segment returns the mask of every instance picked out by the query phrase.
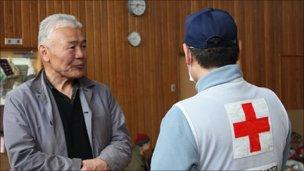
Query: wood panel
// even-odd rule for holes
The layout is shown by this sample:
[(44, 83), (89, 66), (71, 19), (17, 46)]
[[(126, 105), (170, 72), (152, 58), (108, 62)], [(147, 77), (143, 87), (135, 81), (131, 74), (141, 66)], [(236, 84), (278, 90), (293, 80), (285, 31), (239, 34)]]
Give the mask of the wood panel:
[(281, 98), (283, 103), (287, 109), (292, 125), (293, 130), (304, 136), (304, 125), (303, 127), (304, 119), (304, 82), (304, 67), (303, 69), (304, 63), (304, 55), (282, 55), (280, 63), (281, 73)]
[(13, 18), (10, 18), (10, 20), (13, 20), (13, 34), (17, 37), (22, 37), (21, 27), (20, 26), (22, 25), (21, 18), (21, 13), (17, 11), (21, 11), (21, 2), (19, 1), (14, 1), (12, 5), (13, 5)]
[[(44, 0), (39, 0), (38, 3), (38, 23), (41, 23), (39, 22), (42, 21), (46, 16), (46, 1)], [(39, 24), (37, 26), (38, 28), (39, 26)]]
[(0, 47), (3, 47), (4, 45), (4, 33), (3, 35), (4, 31), (4, 1), (0, 1)]
[(30, 36), (31, 34), (30, 38), (31, 42), (30, 40), (30, 47), (37, 47), (37, 40), (39, 28), (38, 28), (40, 19), (39, 21), (38, 10), (38, 1), (30, 1), (30, 16), (31, 16), (29, 20), (30, 30)]
[(0, 153), (0, 170), (3, 171), (9, 171), (10, 169), (8, 158), (6, 154)]
[(299, 56), (289, 55), (283, 55), (285, 56), (281, 56), (281, 87), (282, 93), (281, 97), (284, 104), (288, 109), (304, 109), (304, 83), (303, 85), (304, 79), (304, 67), (303, 69), (304, 63), (304, 55)]
[[(27, 1), (21, 1), (21, 5), (22, 5), (21, 11), (15, 13), (23, 14), (21, 16), (21, 20), (22, 20), (20, 24), (21, 24), (22, 31), (23, 45), (27, 47), (29, 47), (30, 46), (32, 37), (34, 37), (34, 35), (31, 35), (31, 30), (30, 20), (32, 16), (30, 14), (30, 10), (31, 6), (30, 1), (26, 0)], [(38, 25), (35, 26), (38, 27)]]
[(15, 35), (14, 32), (14, 19), (13, 21), (14, 15), (14, 5), (13, 7), (14, 1), (3, 1), (4, 5), (4, 11), (3, 9), (4, 15), (4, 19), (3, 17), (4, 23), (4, 35), (7, 37), (12, 37), (14, 38), (18, 36), (22, 36), (20, 35)]
[[(21, 29), (22, 31), (21, 22), (21, 12), (20, 14), (21, 6), (21, 2), (19, 1), (5, 1), (1, 2), (3, 3), (3, 18), (1, 18), (3, 25), (3, 32), (0, 33), (3, 34), (1, 41), (3, 42), (3, 44), (1, 42), (1, 45), (4, 45), (4, 37), (5, 38), (22, 38)], [(12, 48), (17, 47), (23, 47), (20, 45), (5, 45), (7, 46)]]

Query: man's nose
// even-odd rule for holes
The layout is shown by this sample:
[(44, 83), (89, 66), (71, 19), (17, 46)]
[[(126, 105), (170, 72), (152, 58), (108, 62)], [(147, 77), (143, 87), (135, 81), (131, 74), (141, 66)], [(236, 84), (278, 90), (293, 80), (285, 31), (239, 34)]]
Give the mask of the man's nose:
[(75, 54), (76, 58), (85, 58), (86, 53), (84, 48), (83, 50), (81, 47), (82, 46), (77, 46), (75, 50), (76, 51)]

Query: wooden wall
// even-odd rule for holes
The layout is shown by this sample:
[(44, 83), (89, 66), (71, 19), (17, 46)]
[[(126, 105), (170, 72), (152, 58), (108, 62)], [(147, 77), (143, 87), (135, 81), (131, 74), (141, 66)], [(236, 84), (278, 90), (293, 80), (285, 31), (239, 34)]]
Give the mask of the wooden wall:
[[(179, 89), (179, 57), (182, 53), (181, 46), (183, 40), (184, 18), (188, 14), (206, 7), (222, 8), (230, 12), (235, 18), (239, 31), (239, 38), (242, 42), (241, 63), (245, 78), (249, 81), (260, 86), (265, 86), (275, 91), (289, 109), (304, 109), (303, 74), (303, 56), (304, 52), (303, 1), (298, 0), (288, 1), (203, 1), (169, 0), (148, 0), (146, 13), (142, 16), (136, 17), (128, 13), (127, 2), (122, 0), (110, 0), (106, 1), (92, 0), (10, 0), (0, 1), (0, 26), (1, 40), (0, 47), (4, 49), (17, 47), (8, 47), (3, 44), (3, 37), (22, 36), (24, 43), (23, 48), (36, 48), (36, 40), (39, 22), (47, 15), (60, 12), (73, 14), (84, 24), (88, 43), (88, 51), (89, 57), (88, 61), (87, 76), (110, 86), (114, 95), (121, 105), (125, 113), (129, 130), (133, 138), (139, 132), (145, 132), (151, 136), (153, 146), (157, 137), (161, 120), (167, 111), (178, 99), (178, 91), (171, 92), (171, 84), (175, 84)], [(129, 45), (127, 41), (127, 34), (132, 31), (138, 31), (142, 36), (142, 44), (135, 48)]]

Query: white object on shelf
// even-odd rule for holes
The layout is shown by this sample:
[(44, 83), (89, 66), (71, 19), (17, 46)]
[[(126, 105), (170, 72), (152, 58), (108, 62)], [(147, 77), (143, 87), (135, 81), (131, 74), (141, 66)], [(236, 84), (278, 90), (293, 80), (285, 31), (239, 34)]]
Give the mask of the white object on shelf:
[(12, 63), (15, 65), (27, 65), (28, 67), (27, 74), (28, 75), (26, 76), (31, 75), (35, 74), (35, 72), (32, 62), (33, 61), (29, 58), (11, 58)]

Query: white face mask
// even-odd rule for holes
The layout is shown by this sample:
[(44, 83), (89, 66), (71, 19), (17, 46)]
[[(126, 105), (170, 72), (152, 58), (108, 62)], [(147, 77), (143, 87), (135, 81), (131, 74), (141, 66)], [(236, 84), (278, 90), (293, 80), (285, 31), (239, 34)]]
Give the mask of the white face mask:
[(189, 77), (189, 80), (194, 82), (194, 80), (191, 74), (191, 65), (187, 65)]

